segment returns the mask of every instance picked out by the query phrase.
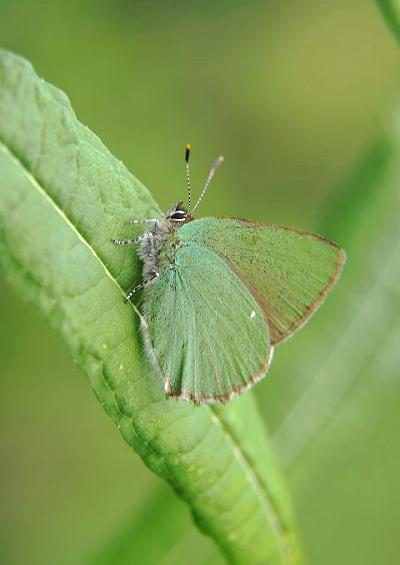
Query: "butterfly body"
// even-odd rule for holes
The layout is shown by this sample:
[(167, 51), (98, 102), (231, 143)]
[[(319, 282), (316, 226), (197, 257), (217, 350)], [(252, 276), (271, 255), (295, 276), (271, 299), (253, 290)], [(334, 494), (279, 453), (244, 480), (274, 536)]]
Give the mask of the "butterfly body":
[[(230, 218), (193, 218), (180, 201), (168, 211), (161, 220), (149, 220), (150, 228), (136, 240), (118, 240), (114, 243), (139, 243), (139, 255), (143, 261), (141, 310), (144, 341), (154, 362), (162, 375), (166, 395), (199, 403), (222, 403), (240, 394), (265, 376), (269, 367), (275, 346), (299, 330), (317, 309), (338, 279), (345, 261), (345, 253), (334, 243), (318, 235), (303, 230)], [(198, 203), (221, 161), (221, 157), (212, 168)], [(135, 293), (135, 289), (127, 295), (127, 300)], [(188, 167), (188, 149), (186, 161)]]
[(153, 220), (150, 224), (149, 228), (138, 240), (138, 253), (143, 262), (143, 270), (142, 274), (144, 287), (148, 286), (158, 277), (160, 272), (165, 268), (173, 265), (177, 249), (179, 245), (179, 239), (177, 231), (182, 223), (188, 221), (186, 213), (182, 207), (182, 203), (178, 201), (165, 215), (161, 220)]

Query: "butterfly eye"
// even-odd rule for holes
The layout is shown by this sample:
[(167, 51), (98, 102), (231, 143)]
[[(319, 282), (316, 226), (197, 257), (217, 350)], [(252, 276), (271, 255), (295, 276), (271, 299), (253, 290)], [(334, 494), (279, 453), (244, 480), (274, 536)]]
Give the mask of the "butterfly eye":
[(175, 210), (170, 216), (170, 218), (171, 220), (180, 222), (185, 221), (187, 216), (187, 212), (185, 210), (179, 209), (177, 210)]

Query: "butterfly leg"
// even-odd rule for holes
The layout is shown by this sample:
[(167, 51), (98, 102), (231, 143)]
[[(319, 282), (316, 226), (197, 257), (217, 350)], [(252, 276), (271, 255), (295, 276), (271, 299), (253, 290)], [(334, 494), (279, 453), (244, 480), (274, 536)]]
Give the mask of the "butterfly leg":
[(111, 242), (117, 245), (128, 245), (135, 244), (137, 243), (137, 239), (125, 239), (127, 240), (112, 239)]
[(134, 220), (130, 220), (129, 223), (134, 224), (140, 224), (153, 223), (158, 224), (159, 222), (159, 220), (155, 219), (138, 219)]
[(151, 239), (153, 238), (153, 234), (152, 232), (148, 232), (134, 239), (125, 239), (127, 240), (113, 239), (111, 240), (113, 244), (120, 245), (126, 245), (137, 244), (147, 239)]
[(142, 289), (147, 287), (153, 280), (159, 276), (159, 274), (156, 270), (152, 274), (151, 278), (149, 278), (146, 282), (142, 283), (141, 283), (128, 292), (124, 298), (124, 302), (127, 303), (132, 297), (135, 293)]
[(142, 241), (149, 239), (153, 239), (154, 235), (152, 232), (147, 232), (143, 234), (142, 235), (137, 237), (135, 241), (136, 243), (140, 243)]
[(145, 285), (142, 283), (132, 289), (125, 295), (124, 299), (124, 303), (130, 302), (129, 301), (135, 293), (144, 288)]

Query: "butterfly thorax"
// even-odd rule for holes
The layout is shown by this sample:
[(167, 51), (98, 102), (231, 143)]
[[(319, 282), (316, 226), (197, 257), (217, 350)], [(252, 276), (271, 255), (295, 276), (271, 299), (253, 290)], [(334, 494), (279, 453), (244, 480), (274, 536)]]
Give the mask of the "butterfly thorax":
[(140, 242), (139, 254), (143, 262), (143, 284), (147, 286), (158, 277), (161, 272), (174, 264), (176, 253), (180, 245), (178, 233), (178, 228), (192, 219), (182, 205), (182, 201), (178, 203), (170, 208), (162, 219), (151, 224), (150, 228), (143, 236)]

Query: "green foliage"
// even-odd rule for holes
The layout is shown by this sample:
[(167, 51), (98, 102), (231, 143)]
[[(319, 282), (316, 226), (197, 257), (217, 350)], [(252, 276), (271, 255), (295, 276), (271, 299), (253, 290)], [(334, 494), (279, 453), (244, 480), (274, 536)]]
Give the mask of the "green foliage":
[(389, 26), (394, 34), (399, 41), (400, 39), (400, 6), (398, 0), (376, 0)]
[(156, 493), (148, 497), (145, 505), (139, 513), (135, 512), (131, 514), (123, 529), (119, 530), (116, 536), (114, 532), (108, 533), (106, 542), (102, 542), (95, 552), (92, 558), (88, 560), (87, 565), (130, 565), (140, 561), (140, 565), (154, 565), (160, 563), (167, 565), (174, 565), (187, 562), (189, 558), (195, 563), (201, 565), (219, 565), (224, 562), (220, 553), (210, 544), (205, 544), (205, 538), (196, 534), (188, 519), (184, 503), (165, 485), (161, 484)]
[(85, 371), (100, 402), (117, 425), (128, 444), (136, 450), (151, 469), (169, 482), (190, 507), (200, 528), (212, 537), (233, 562), (298, 563), (300, 559), (288, 496), (251, 395), (247, 395), (222, 408), (197, 407), (164, 399), (161, 379), (154, 371), (143, 351), (138, 329), (139, 319), (134, 307), (125, 306), (122, 301), (123, 292), (138, 281), (140, 267), (135, 253), (115, 249), (110, 242), (111, 237), (122, 234), (128, 218), (151, 216), (159, 211), (148, 192), (84, 125), (78, 122), (65, 95), (36, 76), (28, 61), (2, 50), (0, 57), (0, 232), (1, 264), (8, 277), (46, 316), (63, 334), (78, 365)]

